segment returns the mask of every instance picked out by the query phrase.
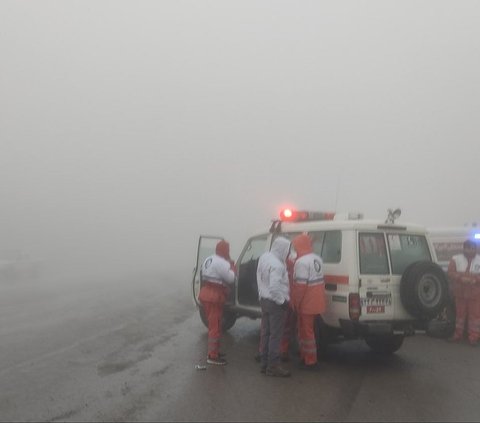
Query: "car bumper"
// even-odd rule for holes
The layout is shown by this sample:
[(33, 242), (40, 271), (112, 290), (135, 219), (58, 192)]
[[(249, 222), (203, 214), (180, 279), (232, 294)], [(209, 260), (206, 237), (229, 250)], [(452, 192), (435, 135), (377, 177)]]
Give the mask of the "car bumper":
[(418, 332), (425, 332), (424, 324), (416, 321), (402, 321), (398, 322), (384, 321), (356, 321), (341, 319), (339, 323), (346, 338), (363, 338), (369, 336), (377, 336), (400, 335), (408, 336), (413, 335)]

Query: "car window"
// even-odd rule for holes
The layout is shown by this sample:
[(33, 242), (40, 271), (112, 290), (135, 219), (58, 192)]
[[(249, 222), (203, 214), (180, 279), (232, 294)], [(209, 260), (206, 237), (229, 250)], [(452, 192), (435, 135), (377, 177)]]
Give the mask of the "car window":
[(385, 240), (383, 233), (360, 233), (359, 238), (360, 274), (367, 274), (378, 275), (383, 274), (390, 274), (389, 270)]
[(264, 236), (253, 238), (249, 240), (246, 246), (240, 259), (240, 263), (246, 263), (252, 260), (255, 260), (259, 258), (261, 254), (266, 251), (267, 235)]
[(341, 231), (337, 230), (331, 231), (321, 231), (309, 232), (309, 234), (312, 239), (314, 252), (320, 256), (321, 256), (324, 263), (336, 263), (340, 262), (341, 258), (342, 236)]
[(313, 249), (316, 254), (320, 256), (322, 255), (322, 250), (325, 233), (324, 231), (317, 231), (315, 232), (309, 232), (309, 234), (312, 239)]
[(321, 256), (324, 263), (339, 263), (341, 260), (342, 234), (339, 230), (334, 231), (325, 231), (323, 246)]
[(421, 235), (399, 234), (389, 234), (387, 235), (392, 265), (392, 273), (402, 275), (407, 266), (416, 261), (431, 260), (431, 256), (429, 250), (427, 241), (425, 236)]

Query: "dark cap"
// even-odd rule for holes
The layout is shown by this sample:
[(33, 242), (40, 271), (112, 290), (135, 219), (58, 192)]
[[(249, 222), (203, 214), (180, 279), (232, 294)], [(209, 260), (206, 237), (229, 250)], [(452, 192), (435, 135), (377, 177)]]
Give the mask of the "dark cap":
[(472, 247), (475, 248), (477, 247), (477, 245), (475, 241), (470, 239), (468, 239), (463, 243), (463, 247), (466, 248)]

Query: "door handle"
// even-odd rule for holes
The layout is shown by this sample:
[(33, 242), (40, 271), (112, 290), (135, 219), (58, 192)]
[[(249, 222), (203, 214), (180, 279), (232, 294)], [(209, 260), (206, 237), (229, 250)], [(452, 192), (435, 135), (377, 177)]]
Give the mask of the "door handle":
[(385, 283), (386, 282), (390, 282), (390, 278), (383, 278), (385, 279), (380, 279), (380, 281)]

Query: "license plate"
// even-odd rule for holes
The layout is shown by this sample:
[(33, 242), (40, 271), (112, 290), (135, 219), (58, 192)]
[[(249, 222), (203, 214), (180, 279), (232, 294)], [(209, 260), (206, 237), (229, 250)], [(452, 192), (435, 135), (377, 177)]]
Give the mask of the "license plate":
[(383, 306), (383, 307), (392, 305), (392, 298), (391, 293), (376, 293), (366, 298), (362, 298), (361, 301), (362, 306), (367, 307), (371, 306), (369, 307)]
[(385, 306), (381, 305), (383, 306), (367, 306), (367, 313), (373, 314), (371, 313), (385, 313)]

